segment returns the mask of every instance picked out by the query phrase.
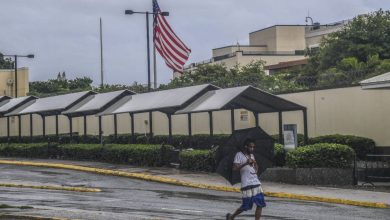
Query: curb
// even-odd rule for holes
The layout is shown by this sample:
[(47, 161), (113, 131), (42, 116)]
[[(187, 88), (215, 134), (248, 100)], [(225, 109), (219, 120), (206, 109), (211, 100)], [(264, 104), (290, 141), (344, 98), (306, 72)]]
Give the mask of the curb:
[[(0, 164), (31, 166), (46, 167), (51, 168), (66, 169), (108, 175), (132, 178), (137, 179), (156, 182), (164, 183), (174, 185), (182, 186), (205, 189), (220, 191), (231, 192), (240, 192), (240, 188), (202, 184), (178, 180), (177, 179), (155, 176), (147, 174), (137, 173), (133, 173), (122, 171), (118, 171), (106, 169), (97, 168), (75, 165), (62, 164), (54, 163), (32, 162), (15, 161), (7, 160), (0, 160)], [(265, 192), (264, 194), (267, 196), (273, 197), (295, 199), (299, 200), (314, 201), (347, 205), (348, 205), (377, 208), (387, 208), (390, 206), (385, 203), (373, 202), (369, 202), (332, 198), (323, 197), (315, 196), (309, 196), (300, 194), (296, 194), (280, 192)]]
[(41, 185), (26, 185), (22, 184), (4, 183), (0, 183), (0, 187), (6, 187), (25, 188), (39, 189), (58, 190), (66, 191), (83, 192), (101, 192), (102, 190), (98, 188), (79, 187), (73, 187), (59, 186)]

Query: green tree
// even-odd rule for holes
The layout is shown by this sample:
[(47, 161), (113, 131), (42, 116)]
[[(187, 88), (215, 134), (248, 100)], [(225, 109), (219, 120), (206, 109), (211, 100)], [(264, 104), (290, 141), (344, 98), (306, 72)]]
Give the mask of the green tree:
[(0, 55), (0, 69), (13, 69), (14, 67), (14, 62), (9, 58), (4, 58), (3, 54), (1, 52)]
[(325, 70), (329, 68), (337, 66), (344, 58), (355, 57), (358, 62), (368, 62), (369, 57), (377, 55), (379, 59), (390, 59), (390, 11), (379, 10), (372, 13), (357, 16), (340, 31), (328, 35), (322, 42), (318, 57), (320, 63), (319, 68), (321, 70)]

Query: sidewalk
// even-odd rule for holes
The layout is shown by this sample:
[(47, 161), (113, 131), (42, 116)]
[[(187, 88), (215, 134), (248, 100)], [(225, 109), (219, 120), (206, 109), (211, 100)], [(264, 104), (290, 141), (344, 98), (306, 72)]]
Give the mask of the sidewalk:
[[(273, 182), (262, 182), (265, 193), (272, 196), (297, 199), (328, 202), (334, 203), (360, 205), (358, 203), (381, 203), (382, 208), (385, 203), (390, 208), (390, 195), (389, 191), (385, 192), (363, 190), (358, 188), (341, 188), (299, 185), (285, 184)], [(225, 187), (230, 188), (232, 187), (226, 180), (217, 174), (213, 173), (198, 173), (180, 170), (173, 168), (160, 168), (140, 167), (103, 163), (97, 162), (60, 160), (40, 159), (12, 158), (0, 158), (2, 160), (33, 162), (40, 162), (62, 164), (84, 166), (117, 171), (122, 171), (132, 173), (147, 174), (153, 176), (173, 179), (191, 183)], [(343, 203), (343, 200), (356, 201), (356, 203)], [(239, 188), (239, 185), (235, 185), (234, 188)], [(374, 205), (368, 205), (372, 207), (377, 207)]]

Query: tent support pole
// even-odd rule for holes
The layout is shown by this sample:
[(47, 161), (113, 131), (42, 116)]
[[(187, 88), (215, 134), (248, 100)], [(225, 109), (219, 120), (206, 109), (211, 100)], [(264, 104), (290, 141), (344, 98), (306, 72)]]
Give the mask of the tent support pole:
[(44, 138), (46, 135), (46, 125), (45, 116), (43, 115), (41, 115), (42, 121), (42, 134)]
[(117, 114), (114, 114), (114, 135), (115, 141), (117, 138), (118, 133), (117, 124)]
[(283, 125), (282, 112), (278, 112), (279, 129), (279, 142), (282, 144), (284, 144), (283, 137)]
[(231, 133), (233, 134), (235, 130), (235, 114), (234, 109), (231, 109)]
[(134, 113), (128, 113), (130, 114), (131, 122), (131, 135), (132, 139), (131, 142), (134, 143), (136, 142), (135, 135), (134, 120)]
[(30, 141), (32, 144), (33, 140), (33, 115), (31, 114), (29, 114), (30, 124)]
[(210, 132), (210, 136), (213, 136), (213, 129), (214, 131), (213, 126), (213, 112), (211, 111), (208, 112), (209, 116), (209, 124)]
[(152, 137), (153, 137), (153, 117), (152, 112), (149, 112), (149, 136)]
[(172, 116), (171, 114), (167, 114), (168, 119), (168, 123), (169, 137), (169, 144), (171, 144), (172, 140)]
[(22, 125), (21, 120), (21, 115), (18, 115), (18, 126), (19, 124), (18, 128), (19, 140), (20, 143), (21, 139), (21, 135), (22, 137), (21, 131), (22, 133), (21, 128), (21, 123)]
[(303, 113), (304, 129), (304, 142), (306, 146), (308, 143), (308, 129), (307, 114), (307, 109), (303, 109), (303, 111), (302, 109)]

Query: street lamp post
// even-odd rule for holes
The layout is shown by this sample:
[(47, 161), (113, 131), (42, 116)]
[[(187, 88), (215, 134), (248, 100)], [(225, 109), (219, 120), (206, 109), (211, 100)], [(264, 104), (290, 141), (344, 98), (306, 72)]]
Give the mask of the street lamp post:
[(18, 82), (17, 77), (18, 79), (17, 66), (17, 58), (20, 57), (34, 58), (34, 54), (30, 54), (26, 55), (4, 55), (2, 56), (9, 57), (14, 57), (14, 65), (15, 81), (15, 98), (18, 97), (18, 91), (17, 93), (18, 87)]
[(145, 14), (146, 16), (146, 31), (147, 49), (147, 63), (148, 81), (148, 92), (150, 92), (151, 86), (151, 82), (150, 63), (150, 54), (149, 37), (149, 15), (155, 15), (160, 14), (163, 16), (169, 16), (169, 12), (157, 12), (159, 13), (153, 12), (147, 12), (149, 11), (143, 12), (136, 12), (132, 10), (125, 10), (125, 14), (127, 15), (138, 14)]

